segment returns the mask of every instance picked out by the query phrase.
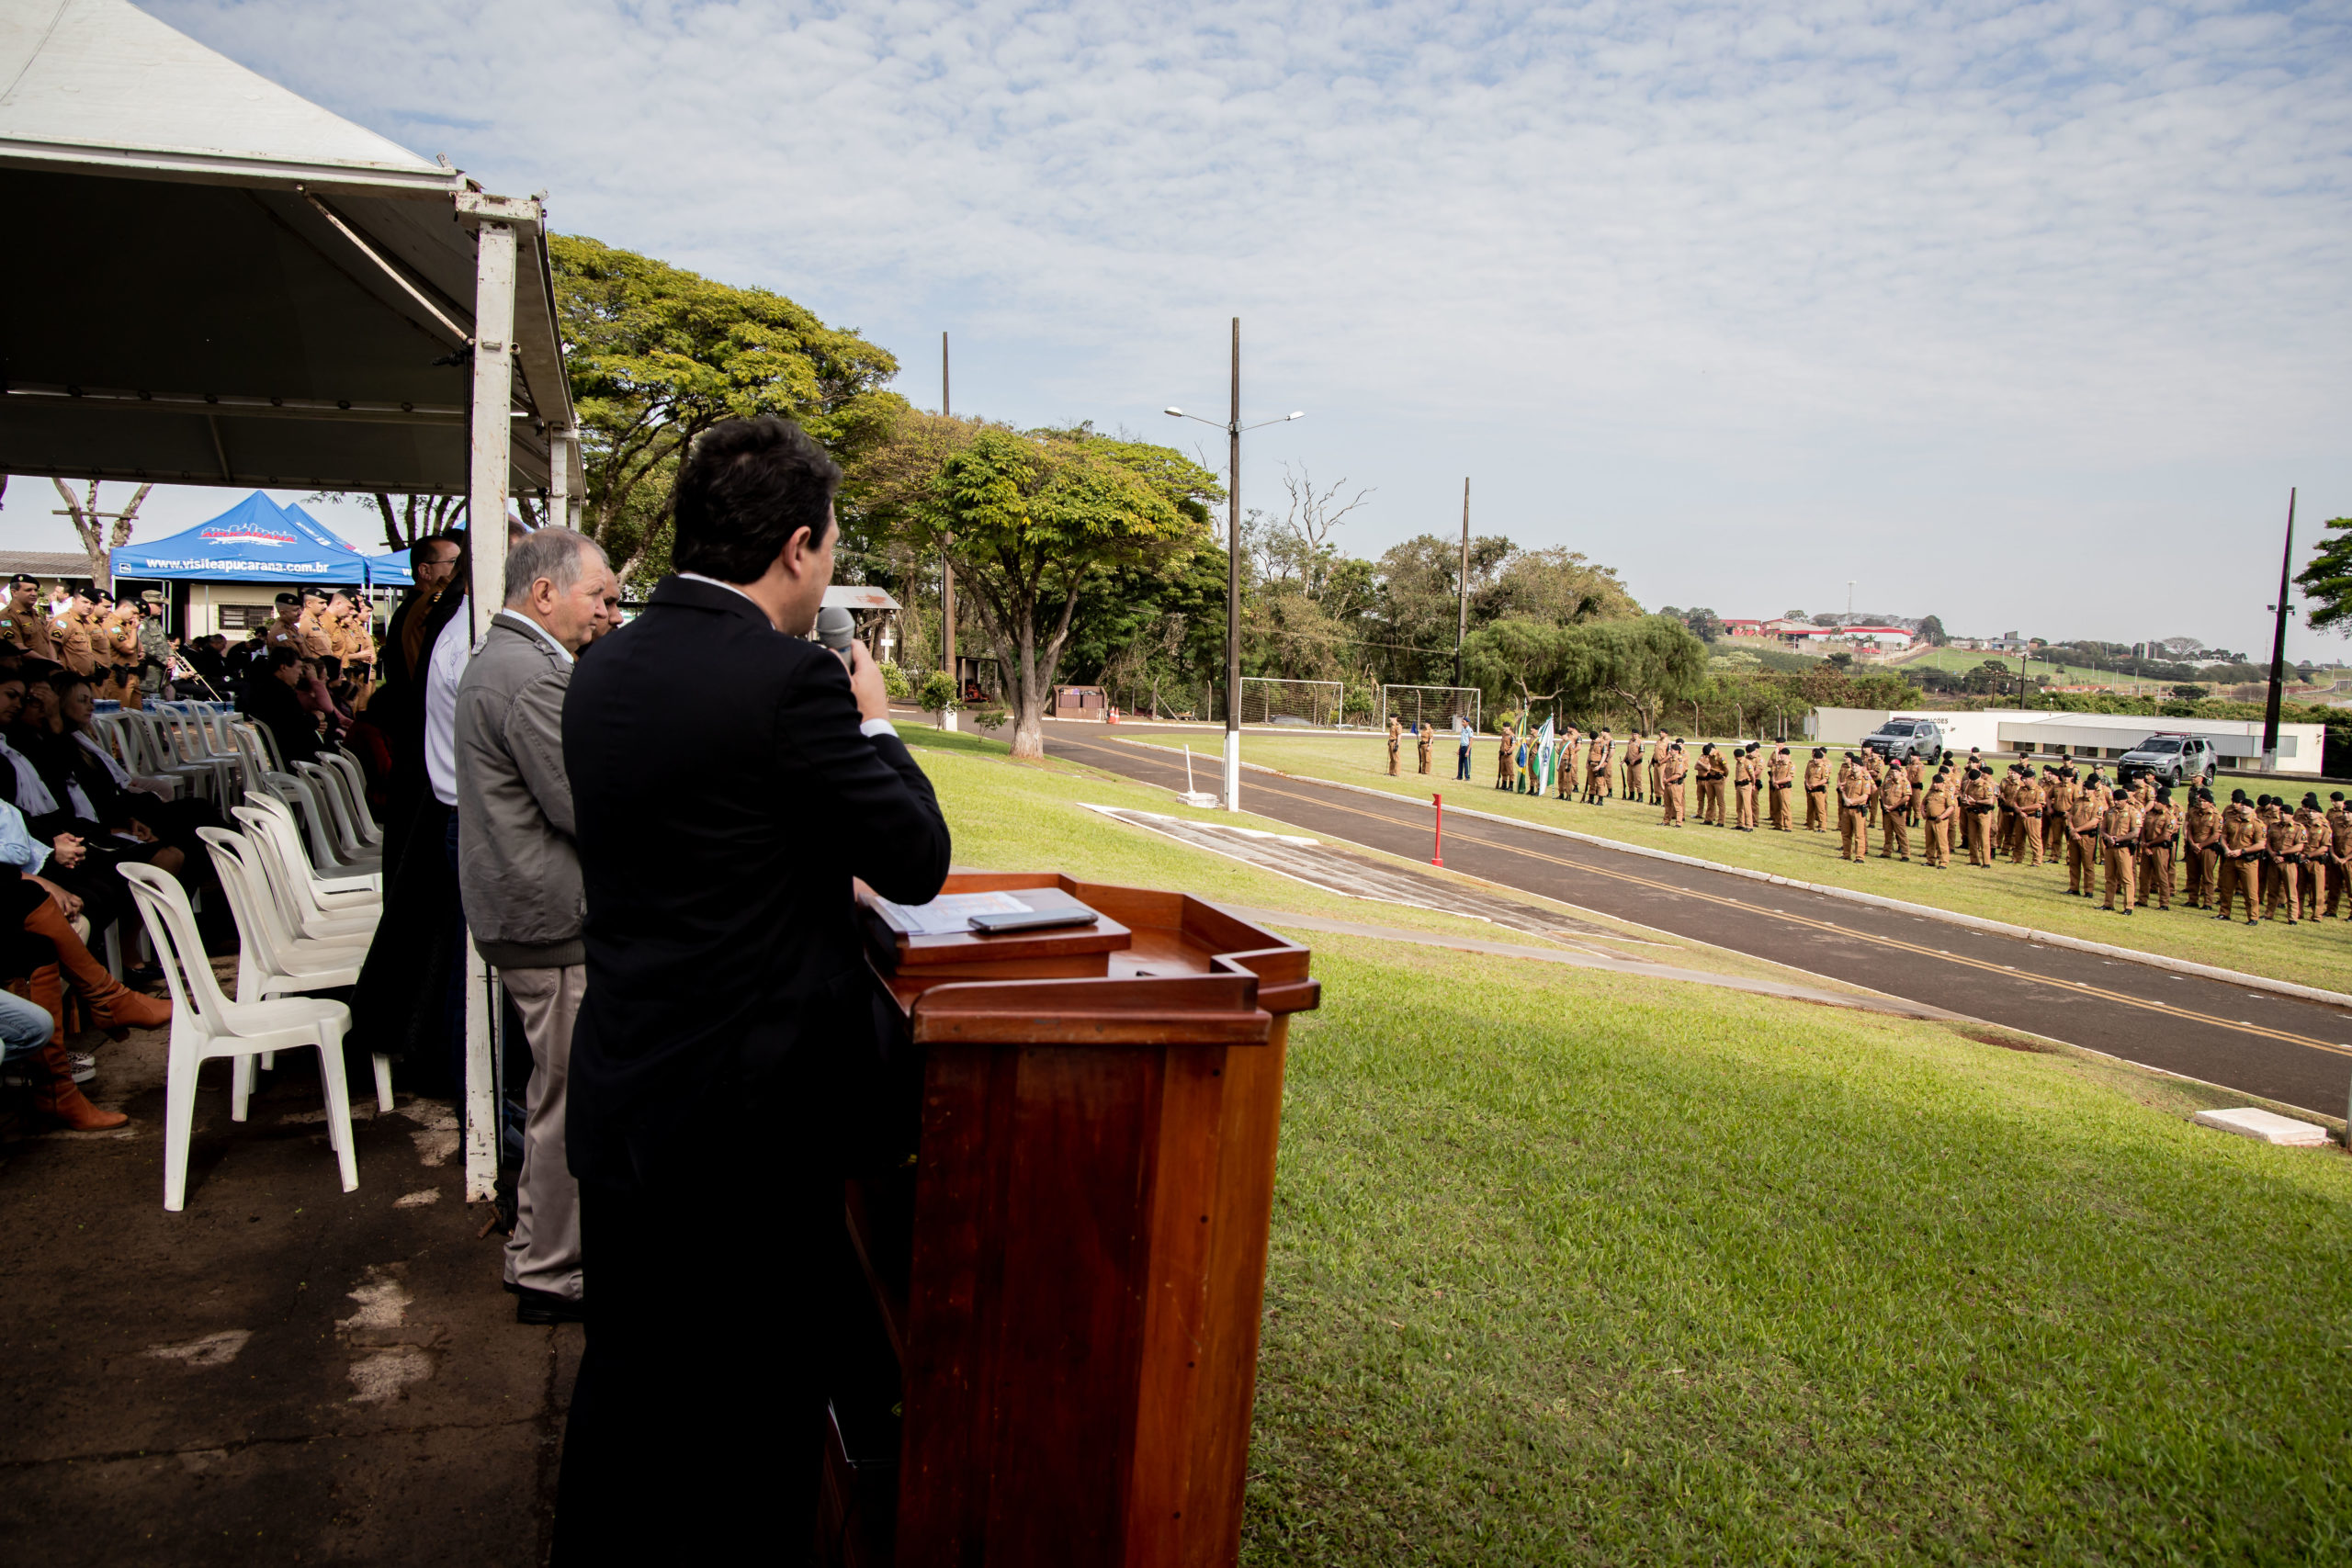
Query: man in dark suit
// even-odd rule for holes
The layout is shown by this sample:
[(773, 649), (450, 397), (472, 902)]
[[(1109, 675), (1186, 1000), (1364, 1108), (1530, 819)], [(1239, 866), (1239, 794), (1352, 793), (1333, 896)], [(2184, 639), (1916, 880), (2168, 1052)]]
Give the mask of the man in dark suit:
[(936, 897), (949, 867), (950, 836), (929, 784), (891, 727), (880, 670), (855, 642), (842, 658), (807, 639), (832, 572), (837, 467), (795, 425), (765, 419), (721, 423), (696, 441), (675, 481), (673, 575), (573, 672), (562, 718), (585, 900), (586, 992), (573, 1038), (568, 1150), (581, 1194), (588, 1344), (571, 1408), (558, 1496), (555, 1562), (729, 1561), (752, 1540), (789, 1562), (812, 1540), (823, 1411), (824, 1288), (842, 1220), (837, 1132), (867, 1113), (852, 1085), (869, 1080), (886, 1019), (853, 912), (853, 877), (905, 904)]

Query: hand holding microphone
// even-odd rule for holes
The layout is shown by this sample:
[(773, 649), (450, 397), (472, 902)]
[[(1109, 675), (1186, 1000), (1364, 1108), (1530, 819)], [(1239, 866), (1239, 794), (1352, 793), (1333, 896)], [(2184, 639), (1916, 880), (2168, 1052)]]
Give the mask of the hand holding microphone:
[(830, 604), (820, 609), (814, 629), (815, 639), (843, 660), (862, 720), (888, 719), (888, 696), (878, 665), (854, 636), (854, 620), (849, 609)]

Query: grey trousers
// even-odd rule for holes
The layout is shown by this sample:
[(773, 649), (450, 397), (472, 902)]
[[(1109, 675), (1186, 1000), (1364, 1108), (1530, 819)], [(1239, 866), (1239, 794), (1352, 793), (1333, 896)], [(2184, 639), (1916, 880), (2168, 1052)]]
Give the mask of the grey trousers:
[(583, 965), (557, 968), (503, 968), (499, 976), (521, 1016), (535, 1066), (527, 1090), (524, 1158), (517, 1183), (517, 1219), (505, 1248), (503, 1271), (506, 1283), (576, 1300), (582, 1294), (578, 1186), (568, 1167), (565, 1135), (568, 1071), (574, 1025), (586, 986)]

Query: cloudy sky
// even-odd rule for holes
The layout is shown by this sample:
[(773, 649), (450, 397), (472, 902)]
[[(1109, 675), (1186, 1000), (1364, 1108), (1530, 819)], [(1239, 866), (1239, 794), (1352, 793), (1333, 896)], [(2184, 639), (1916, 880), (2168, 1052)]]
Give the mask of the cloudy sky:
[[(1275, 502), (1284, 462), (1375, 491), (1342, 539), (1364, 555), (1417, 532), (1456, 530), (1466, 474), (1476, 527), (1617, 565), (1640, 600), (1750, 615), (1846, 607), (1939, 615), (1955, 630), (2266, 645), (2288, 486), (2301, 486), (2303, 529), (2351, 512), (2352, 11), (2345, 6), (2004, 4), (1293, 6), (1253, 0), (1184, 5), (496, 3), (141, 0), (153, 15), (351, 118), (515, 194), (546, 188), (556, 225), (788, 295), (896, 351), (905, 395), (935, 407), (939, 332), (954, 333), (956, 408), (1023, 423), (1084, 418), (1166, 438), (1219, 437), (1158, 413), (1170, 401), (1222, 415), (1228, 318), (1243, 318), (1245, 414), (1310, 416), (1249, 439), (1244, 501)], [(218, 494), (158, 498), (160, 519), (194, 521)], [(2298, 629), (2299, 652), (2344, 648)]]

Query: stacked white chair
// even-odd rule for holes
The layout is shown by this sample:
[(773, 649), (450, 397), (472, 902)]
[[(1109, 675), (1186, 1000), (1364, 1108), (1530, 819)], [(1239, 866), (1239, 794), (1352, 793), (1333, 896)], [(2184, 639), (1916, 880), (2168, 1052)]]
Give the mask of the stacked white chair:
[(296, 763), (296, 776), (308, 786), (308, 792), (321, 810), (326, 828), (331, 831), (335, 859), (355, 871), (372, 870), (380, 876), (382, 870), (382, 848), (364, 839), (354, 814), (357, 805), (346, 795), (344, 774), (320, 762), (305, 761)]
[[(351, 1016), (343, 1002), (300, 996), (251, 1003), (232, 1002), (222, 995), (197, 932), (193, 913), (175, 879), (144, 864), (130, 863), (118, 868), (131, 886), (175, 1002), (167, 1057), (164, 1205), (171, 1213), (184, 1209), (198, 1078), (203, 1061), (222, 1056), (244, 1060), (284, 1050), (319, 1050), (328, 1138), (336, 1156), (344, 1191), (355, 1190), (358, 1181), (341, 1043)], [(240, 1096), (232, 1113), (241, 1119), (245, 1105)]]
[(246, 828), (268, 886), (287, 928), (293, 933), (315, 940), (369, 941), (381, 912), (380, 896), (363, 885), (326, 883), (316, 878), (290, 821), (262, 796), (254, 803), (234, 808), (232, 815)]
[[(286, 929), (259, 866), (252, 862), (258, 852), (246, 836), (208, 827), (197, 829), (211, 850), (214, 864), (231, 905), (240, 943), (236, 1001), (243, 1003), (355, 986), (368, 950), (364, 943), (300, 937)], [(378, 1053), (372, 1056), (378, 1109), (386, 1113), (393, 1109), (390, 1057)], [(232, 1119), (243, 1120), (253, 1072), (248, 1059), (239, 1059), (233, 1089)]]

